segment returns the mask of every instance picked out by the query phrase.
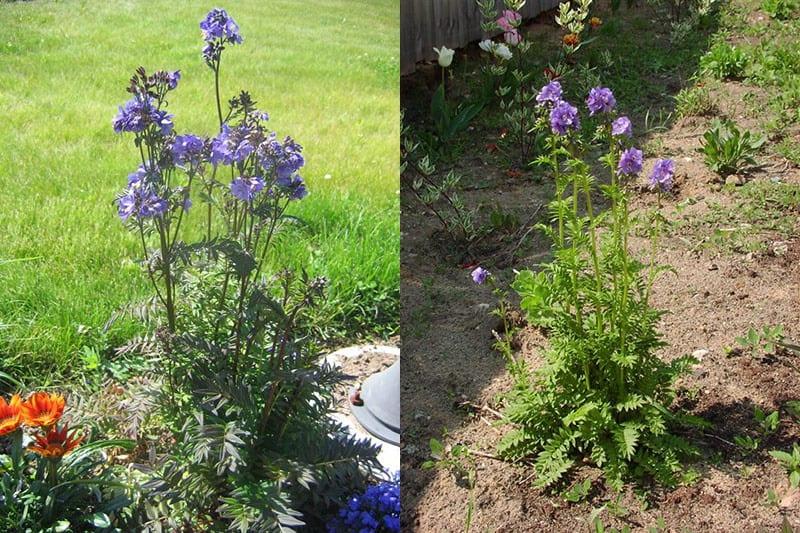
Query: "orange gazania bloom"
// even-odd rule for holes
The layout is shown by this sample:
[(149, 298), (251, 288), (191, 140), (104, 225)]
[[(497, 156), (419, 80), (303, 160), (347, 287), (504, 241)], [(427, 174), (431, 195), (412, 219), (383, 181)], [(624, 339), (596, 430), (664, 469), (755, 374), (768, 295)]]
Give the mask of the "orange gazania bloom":
[(35, 435), (35, 443), (29, 445), (29, 450), (38, 454), (43, 457), (51, 459), (59, 459), (74, 450), (83, 440), (83, 435), (76, 438), (74, 429), (70, 434), (67, 423), (60, 430), (56, 427), (51, 428), (45, 435)]
[(8, 403), (4, 397), (0, 397), (0, 436), (10, 433), (16, 430), (22, 424), (21, 404), (22, 404), (20, 396), (16, 394), (14, 394)]
[(601, 25), (603, 24), (602, 20), (598, 17), (592, 17), (589, 22), (591, 27), (595, 29)]
[(577, 45), (580, 41), (580, 39), (578, 35), (573, 33), (572, 33), (565, 35), (563, 38), (563, 43), (568, 46), (573, 46)]
[(65, 399), (61, 394), (55, 393), (37, 392), (30, 396), (21, 406), (23, 421), (26, 425), (33, 427), (48, 427), (52, 426), (59, 420), (63, 413), (65, 405)]

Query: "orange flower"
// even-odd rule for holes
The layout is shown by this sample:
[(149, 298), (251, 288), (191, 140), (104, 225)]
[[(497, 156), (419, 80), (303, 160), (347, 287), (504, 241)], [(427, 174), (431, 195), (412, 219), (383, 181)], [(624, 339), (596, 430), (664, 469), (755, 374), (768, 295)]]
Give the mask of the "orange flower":
[(589, 22), (591, 27), (595, 29), (601, 25), (603, 24), (602, 20), (598, 17), (592, 17)]
[(70, 433), (68, 429), (68, 425), (64, 424), (60, 430), (56, 427), (51, 428), (45, 435), (36, 435), (34, 444), (29, 445), (29, 450), (38, 454), (43, 457), (51, 459), (59, 459), (74, 450), (83, 440), (84, 436), (75, 437), (75, 429)]
[(48, 428), (53, 425), (59, 420), (63, 413), (65, 405), (65, 399), (61, 394), (55, 393), (37, 392), (30, 396), (27, 401), (21, 405), (23, 421), (26, 425), (33, 427), (38, 427), (40, 426)]
[(563, 43), (567, 46), (576, 46), (580, 41), (580, 39), (578, 35), (573, 33), (572, 33), (565, 35), (563, 38)]
[(11, 397), (10, 402), (7, 402), (5, 398), (0, 397), (0, 436), (10, 433), (16, 430), (22, 424), (21, 404), (22, 404), (20, 396), (16, 394)]

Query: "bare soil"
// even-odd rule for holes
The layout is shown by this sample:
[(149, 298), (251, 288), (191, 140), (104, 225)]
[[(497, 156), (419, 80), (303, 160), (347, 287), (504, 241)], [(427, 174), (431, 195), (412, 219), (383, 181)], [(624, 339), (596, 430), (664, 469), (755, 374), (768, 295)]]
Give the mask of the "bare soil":
[[(772, 449), (790, 450), (800, 436), (800, 426), (783, 408), (787, 400), (800, 400), (800, 375), (790, 354), (764, 358), (735, 348), (735, 339), (752, 326), (784, 324), (786, 337), (800, 339), (800, 239), (797, 231), (787, 238), (765, 232), (752, 236), (764, 244), (757, 252), (741, 253), (698, 245), (704, 236), (672, 234), (661, 239), (657, 260), (674, 268), (676, 273), (662, 275), (654, 285), (653, 305), (668, 311), (659, 327), (669, 345), (660, 355), (666, 360), (696, 352), (702, 360), (691, 375), (680, 380), (680, 405), (714, 423), (714, 428), (691, 436), (703, 451), (703, 459), (687, 466), (699, 471), (697, 482), (671, 490), (652, 490), (645, 505), (631, 485), (621, 494), (618, 507), (600, 513), (606, 527), (629, 526), (632, 531), (645, 531), (663, 517), (669, 531), (716, 532), (779, 532), (785, 516), (793, 527), (800, 527), (800, 493), (788, 487), (786, 471), (766, 453)], [(588, 502), (570, 505), (560, 496), (532, 488), (532, 469), (491, 458), (505, 429), (495, 416), (512, 384), (501, 355), (492, 348), (499, 322), (488, 313), (497, 303), (489, 287), (473, 285), (468, 272), (477, 262), (489, 269), (502, 286), (512, 281), (515, 269), (533, 268), (548, 257), (549, 243), (536, 231), (514, 235), (525, 240), (510, 257), (507, 250), (518, 245), (513, 239), (468, 255), (445, 239), (434, 216), (417, 206), (404, 185), (402, 193), (401, 322), (403, 343), (402, 400), (402, 436), (403, 531), (464, 531), (469, 490), (445, 469), (424, 470), (420, 465), (430, 458), (428, 441), (434, 436), (449, 445), (460, 444), (479, 452), (472, 531), (523, 532), (545, 531), (562, 532), (588, 531), (591, 511), (617, 497), (603, 483), (598, 469), (583, 465), (574, 479), (595, 479)], [(468, 205), (500, 205), (528, 225), (545, 220), (543, 208), (553, 191), (548, 178), (509, 177), (484, 147), (498, 138), (497, 130), (475, 128), (457, 167), (465, 176), (463, 197)], [(677, 205), (690, 198), (693, 202), (682, 215), (703, 221), (711, 203), (731, 204), (732, 193), (707, 169), (696, 150), (711, 118), (695, 117), (672, 124), (669, 130), (646, 140), (658, 147), (659, 156), (674, 157), (679, 168), (675, 194), (662, 203), (662, 214), (675, 219)], [(743, 104), (742, 93), (758, 90), (733, 81), (722, 85), (713, 94), (721, 115), (733, 117), (744, 128), (759, 130), (761, 119)], [(781, 412), (781, 426), (775, 434), (763, 438), (759, 450), (749, 454), (732, 444), (736, 435), (757, 435), (753, 407)], [(800, 184), (800, 172), (767, 149), (758, 159), (763, 165), (742, 176), (742, 180), (776, 180)], [(547, 340), (536, 328), (524, 326), (514, 339), (515, 356), (538, 366)], [(633, 207), (642, 213), (656, 202), (643, 185), (634, 192)], [(630, 246), (633, 253), (646, 254), (650, 242), (634, 236)], [(426, 84), (424, 71), (407, 81), (405, 95), (414, 94), (413, 85)], [(778, 505), (766, 503), (767, 490), (775, 490)], [(709, 225), (704, 228), (707, 235), (720, 228)], [(797, 221), (798, 212), (784, 214)]]

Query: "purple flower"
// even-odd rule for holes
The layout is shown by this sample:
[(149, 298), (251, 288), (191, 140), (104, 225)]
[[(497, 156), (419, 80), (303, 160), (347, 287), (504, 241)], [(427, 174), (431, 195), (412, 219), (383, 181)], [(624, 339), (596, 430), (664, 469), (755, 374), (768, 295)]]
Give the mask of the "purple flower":
[(117, 199), (118, 213), (121, 220), (125, 221), (132, 216), (139, 219), (160, 216), (167, 212), (169, 206), (167, 201), (158, 196), (148, 178), (153, 178), (157, 176), (148, 172), (141, 166), (136, 171), (128, 176), (128, 185), (123, 194)]
[(472, 271), (471, 276), (474, 282), (479, 285), (483, 284), (489, 275), (491, 275), (489, 271), (479, 266)]
[(305, 162), (302, 152), (303, 147), (290, 137), (286, 137), (282, 142), (277, 141), (273, 136), (259, 147), (260, 162), (265, 171), (270, 171), (274, 169), (277, 178), (282, 179), (286, 179), (298, 171), (304, 166)]
[(167, 84), (170, 90), (174, 90), (177, 86), (181, 76), (180, 70), (168, 73), (167, 74)]
[(255, 149), (247, 137), (251, 134), (250, 129), (244, 126), (232, 128), (226, 124), (223, 124), (221, 133), (211, 141), (211, 148), (210, 161), (215, 165), (221, 164), (226, 165), (230, 165), (234, 163), (243, 162)]
[(223, 9), (215, 8), (208, 12), (206, 16), (200, 23), (200, 28), (203, 33), (203, 39), (208, 42), (219, 40), (233, 44), (241, 44), (243, 39), (240, 33), (239, 27), (232, 17)]
[(616, 104), (616, 100), (611, 90), (603, 87), (597, 87), (591, 89), (586, 101), (588, 107), (590, 111), (590, 115), (600, 112), (609, 112), (613, 110)]
[(205, 144), (203, 139), (194, 135), (184, 135), (180, 136), (176, 136), (172, 145), (172, 153), (174, 164), (184, 164), (188, 162), (195, 164), (199, 163)]
[(649, 177), (649, 181), (652, 188), (657, 188), (662, 191), (668, 191), (672, 188), (675, 170), (675, 164), (673, 160), (669, 159), (661, 159), (657, 160)]
[(167, 135), (172, 131), (173, 125), (172, 120), (173, 116), (165, 111), (155, 108), (155, 101), (150, 97), (142, 97), (137, 95), (120, 107), (113, 121), (113, 127), (115, 132), (120, 133), (125, 132), (138, 133), (143, 131), (149, 126), (154, 124), (159, 128), (161, 135)]
[(629, 175), (636, 175), (642, 170), (643, 158), (643, 152), (635, 148), (630, 148), (622, 152), (618, 166), (618, 170), (620, 174)]
[(238, 199), (245, 202), (251, 202), (257, 193), (263, 190), (265, 184), (262, 178), (255, 176), (250, 178), (238, 177), (233, 180), (230, 185), (231, 193)]
[(577, 108), (565, 101), (561, 101), (550, 111), (550, 122), (553, 133), (561, 135), (566, 134), (569, 129), (573, 129), (577, 130), (580, 126)]
[(632, 137), (632, 127), (631, 122), (627, 116), (621, 116), (612, 122), (612, 136), (620, 136), (624, 135), (628, 137)]
[(303, 179), (300, 175), (295, 175), (290, 177), (278, 177), (276, 180), (276, 184), (285, 190), (290, 200), (301, 200), (307, 196), (308, 192)]
[(561, 100), (562, 96), (562, 87), (558, 81), (551, 81), (540, 90), (536, 98), (539, 105), (543, 105), (547, 103), (554, 105), (558, 104)]

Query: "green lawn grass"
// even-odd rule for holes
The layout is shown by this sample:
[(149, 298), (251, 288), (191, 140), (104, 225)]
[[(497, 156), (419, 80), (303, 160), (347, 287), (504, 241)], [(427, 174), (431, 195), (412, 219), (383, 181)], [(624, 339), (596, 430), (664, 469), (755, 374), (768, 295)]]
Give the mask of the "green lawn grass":
[[(226, 99), (245, 88), (271, 116), (271, 125), (281, 136), (290, 134), (304, 146), (307, 163), (303, 173), (312, 194), (292, 210), (309, 225), (284, 235), (273, 263), (306, 268), (311, 274), (329, 276), (333, 287), (317, 326), (327, 336), (355, 336), (395, 332), (399, 291), (398, 98), (399, 0), (366, 4), (353, 0), (240, 0), (221, 5), (173, 0), (113, 1), (31, 1), (0, 5), (0, 216), (0, 368), (41, 372), (52, 377), (75, 369), (76, 355), (116, 308), (150, 293), (143, 274), (132, 259), (138, 257), (137, 240), (122, 227), (112, 202), (138, 161), (131, 138), (116, 135), (110, 125), (118, 105), (127, 99), (126, 84), (135, 67), (181, 69), (183, 77), (170, 102), (178, 133), (214, 134), (216, 123), (212, 72), (202, 63), (199, 22), (210, 7), (226, 7), (242, 28), (245, 45), (226, 50), (222, 66), (222, 92)], [(111, 343), (125, 339), (136, 326), (122, 323), (112, 332)]]

